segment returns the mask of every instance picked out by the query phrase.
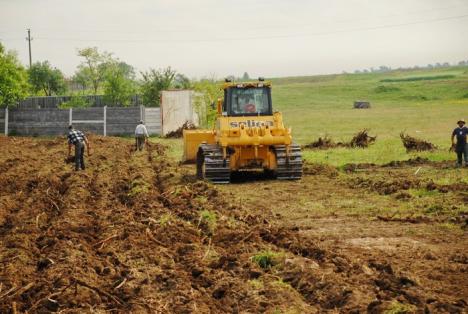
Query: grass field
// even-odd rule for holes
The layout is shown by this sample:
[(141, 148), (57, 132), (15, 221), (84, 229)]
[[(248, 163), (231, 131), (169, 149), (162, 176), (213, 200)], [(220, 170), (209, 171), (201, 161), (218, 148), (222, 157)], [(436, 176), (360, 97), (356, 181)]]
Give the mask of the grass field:
[[(468, 67), (451, 67), (446, 68), (427, 70), (395, 71), (387, 73), (350, 74), (283, 78), (273, 79), (273, 101), (275, 109), (283, 112), (286, 124), (292, 128), (295, 140), (301, 144), (307, 144), (319, 137), (327, 134), (339, 141), (349, 140), (357, 131), (367, 128), (372, 135), (377, 135), (377, 143), (369, 149), (346, 149), (342, 148), (323, 151), (304, 151), (304, 158), (309, 161), (329, 163), (338, 166), (349, 163), (361, 163), (368, 162), (380, 164), (395, 160), (404, 160), (415, 156), (407, 154), (398, 135), (403, 131), (413, 136), (425, 139), (437, 145), (440, 149), (434, 152), (416, 154), (434, 160), (446, 160), (455, 158), (453, 154), (448, 152), (450, 145), (450, 135), (459, 118), (468, 116)], [(370, 100), (372, 108), (368, 110), (353, 109), (354, 100)]]

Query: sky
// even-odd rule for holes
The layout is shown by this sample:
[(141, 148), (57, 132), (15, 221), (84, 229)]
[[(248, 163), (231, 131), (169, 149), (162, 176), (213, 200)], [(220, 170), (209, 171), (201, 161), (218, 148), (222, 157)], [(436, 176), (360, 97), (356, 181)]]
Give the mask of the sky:
[(141, 71), (169, 67), (192, 78), (211, 77), (221, 78), (230, 75), (240, 76), (247, 71), (251, 77), (263, 76), (268, 77), (295, 76), (346, 72), (384, 65), (394, 68), (446, 62), (455, 63), (461, 60), (468, 60), (468, 0), (237, 0), (126, 0), (0, 0), (0, 41), (7, 49), (16, 50), (23, 65), (28, 65), (27, 28), (31, 29), (33, 62), (47, 60), (70, 77), (81, 61), (76, 49), (95, 46), (101, 51), (107, 51)]

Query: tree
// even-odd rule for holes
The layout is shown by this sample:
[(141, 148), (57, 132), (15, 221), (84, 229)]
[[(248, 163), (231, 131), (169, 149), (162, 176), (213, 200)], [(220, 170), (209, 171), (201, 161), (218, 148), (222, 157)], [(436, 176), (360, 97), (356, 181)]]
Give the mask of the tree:
[(124, 77), (130, 80), (135, 80), (136, 75), (134, 67), (122, 61), (117, 61), (116, 65), (120, 70)]
[(216, 104), (218, 99), (222, 97), (222, 91), (219, 87), (219, 84), (214, 77), (212, 78), (206, 78), (199, 81), (193, 83), (194, 90), (200, 93), (201, 97), (195, 97), (194, 107), (197, 113), (200, 118), (201, 126), (204, 127), (211, 127), (216, 117), (217, 110), (215, 105), (214, 109), (210, 104)]
[(147, 72), (141, 72), (143, 79), (142, 83), (140, 88), (143, 100), (145, 106), (160, 106), (160, 92), (171, 87), (174, 81), (176, 74), (176, 72), (169, 67), (168, 68), (159, 70), (151, 69)]
[(86, 90), (90, 85), (89, 74), (88, 76), (87, 70), (86, 68), (82, 68), (77, 70), (72, 78), (72, 81), (77, 84), (80, 85), (82, 90)]
[(0, 42), (0, 105), (9, 106), (13, 105), (18, 101), (25, 98), (28, 94), (29, 86), (27, 78), (27, 72), (19, 62), (15, 53), (11, 52), (12, 51), (7, 52), (3, 45)]
[(89, 48), (79, 49), (78, 52), (78, 56), (83, 57), (84, 61), (78, 66), (78, 70), (81, 79), (89, 83), (93, 90), (94, 94), (97, 95), (99, 88), (104, 80), (106, 75), (106, 71), (109, 65), (113, 61), (112, 54), (106, 52), (100, 53), (96, 47), (87, 47)]
[(54, 94), (58, 95), (66, 91), (66, 86), (63, 74), (60, 70), (56, 68), (52, 68), (48, 60), (43, 62), (38, 62), (34, 63), (28, 71), (29, 75), (29, 81), (31, 85), (32, 89), (34, 93), (43, 92), (46, 96), (50, 96)]
[(189, 78), (183, 74), (177, 73), (174, 80), (174, 87), (178, 89), (190, 89), (191, 87), (191, 83)]
[(117, 62), (112, 65), (110, 65), (106, 71), (105, 80), (103, 84), (104, 90), (105, 99), (112, 104), (115, 105), (127, 106), (129, 104), (131, 97), (135, 91), (134, 83), (128, 76), (128, 68), (120, 66), (122, 64)]
[(242, 80), (246, 81), (250, 79), (249, 74), (246, 72), (244, 72), (242, 79)]

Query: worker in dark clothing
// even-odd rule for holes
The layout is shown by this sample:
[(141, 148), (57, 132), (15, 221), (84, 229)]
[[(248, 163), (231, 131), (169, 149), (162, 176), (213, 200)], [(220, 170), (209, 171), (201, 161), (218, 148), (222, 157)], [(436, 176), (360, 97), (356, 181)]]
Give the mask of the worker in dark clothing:
[[(463, 156), (464, 158), (465, 164), (468, 168), (468, 148), (467, 141), (468, 129), (465, 125), (465, 121), (466, 120), (462, 119), (457, 122), (458, 126), (452, 133), (451, 142), (452, 140), (452, 146), (457, 154), (457, 166), (460, 167), (462, 166)], [(454, 139), (456, 138), (456, 144)]]
[(90, 155), (90, 151), (89, 142), (83, 132), (78, 130), (74, 129), (72, 125), (69, 126), (68, 141), (68, 158), (71, 154), (71, 148), (73, 144), (75, 147), (75, 170), (77, 171), (81, 169), (85, 170), (84, 156), (85, 146), (86, 145), (88, 156)]

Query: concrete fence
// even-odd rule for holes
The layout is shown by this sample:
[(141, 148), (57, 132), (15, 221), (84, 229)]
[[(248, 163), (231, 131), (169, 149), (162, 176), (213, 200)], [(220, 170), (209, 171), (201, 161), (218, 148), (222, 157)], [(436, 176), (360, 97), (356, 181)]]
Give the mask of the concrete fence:
[(69, 124), (73, 124), (76, 128), (86, 132), (90, 132), (103, 135), (132, 135), (139, 120), (143, 120), (147, 124), (148, 132), (152, 135), (161, 134), (161, 120), (159, 108), (131, 107), (105, 107), (99, 108), (61, 109), (0, 109), (0, 131), (7, 135), (42, 136), (50, 136), (63, 135), (67, 133)]

